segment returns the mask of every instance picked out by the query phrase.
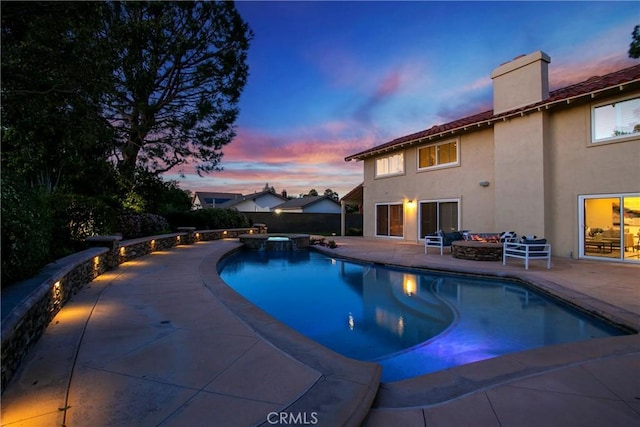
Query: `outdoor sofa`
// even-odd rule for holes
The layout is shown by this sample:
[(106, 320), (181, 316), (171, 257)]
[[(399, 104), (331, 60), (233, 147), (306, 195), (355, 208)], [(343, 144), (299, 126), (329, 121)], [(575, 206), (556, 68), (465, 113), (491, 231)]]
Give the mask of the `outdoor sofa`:
[(432, 247), (440, 249), (440, 255), (443, 255), (443, 249), (447, 247), (451, 248), (453, 242), (463, 240), (474, 240), (479, 239), (487, 241), (506, 242), (516, 241), (517, 235), (515, 232), (511, 231), (499, 233), (475, 233), (473, 234), (468, 230), (445, 232), (443, 230), (439, 230), (435, 233), (426, 235), (424, 240), (425, 250), (425, 254), (428, 254), (428, 249)]

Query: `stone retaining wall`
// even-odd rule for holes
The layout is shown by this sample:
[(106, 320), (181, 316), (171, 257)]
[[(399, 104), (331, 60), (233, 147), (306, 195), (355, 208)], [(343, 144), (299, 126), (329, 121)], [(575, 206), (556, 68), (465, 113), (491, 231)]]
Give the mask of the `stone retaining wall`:
[(4, 392), (6, 386), (33, 344), (37, 341), (53, 318), (69, 299), (85, 285), (106, 271), (115, 269), (122, 263), (161, 250), (165, 250), (178, 245), (191, 244), (195, 242), (230, 238), (249, 233), (256, 233), (256, 228), (251, 228), (196, 231), (194, 227), (182, 227), (175, 233), (121, 241), (121, 236), (97, 236), (87, 239), (88, 244), (93, 247), (58, 260), (44, 267), (37, 276), (2, 290), (1, 365), (1, 392)]
[(10, 287), (2, 292), (3, 305), (13, 303), (12, 309), (5, 313), (3, 307), (2, 320), (1, 379), (2, 391), (28, 352), (29, 348), (37, 341), (53, 318), (67, 301), (85, 285), (107, 270), (107, 248), (92, 248), (58, 260), (45, 266), (36, 277)]

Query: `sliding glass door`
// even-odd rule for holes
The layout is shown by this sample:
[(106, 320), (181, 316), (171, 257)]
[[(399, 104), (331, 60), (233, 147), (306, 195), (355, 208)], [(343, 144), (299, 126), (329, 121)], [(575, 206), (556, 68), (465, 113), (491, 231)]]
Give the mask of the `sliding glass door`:
[(376, 205), (376, 236), (404, 237), (404, 212), (402, 203), (398, 203), (396, 204), (380, 204)]
[(580, 257), (640, 262), (640, 194), (608, 194), (606, 195), (579, 196), (581, 225), (580, 236)]
[(421, 201), (419, 205), (419, 238), (422, 239), (425, 235), (434, 233), (438, 230), (450, 231), (459, 230), (459, 200), (436, 200), (434, 201)]

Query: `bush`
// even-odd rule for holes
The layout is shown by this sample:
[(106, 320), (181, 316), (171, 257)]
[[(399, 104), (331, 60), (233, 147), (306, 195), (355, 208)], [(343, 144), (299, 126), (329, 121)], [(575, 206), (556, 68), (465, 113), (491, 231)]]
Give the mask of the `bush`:
[(51, 214), (47, 207), (47, 197), (45, 193), (24, 184), (15, 183), (3, 178), (1, 182), (1, 217), (2, 221), (1, 234), (2, 245), (1, 260), (2, 271), (1, 276), (3, 286), (35, 275), (49, 260), (49, 249), (52, 238), (51, 225)]
[(116, 227), (118, 232), (122, 234), (123, 238), (129, 239), (165, 233), (170, 231), (169, 223), (165, 218), (159, 215), (146, 213), (139, 214), (137, 213), (128, 212), (126, 213), (122, 213), (116, 217)]
[(142, 236), (142, 220), (140, 214), (132, 213), (123, 213), (119, 214), (116, 218), (116, 231), (122, 235), (126, 239), (134, 238)]
[(363, 236), (363, 228), (351, 227), (345, 231), (345, 235), (348, 236)]
[(144, 213), (140, 215), (141, 219), (141, 230), (143, 236), (155, 235), (170, 232), (169, 222), (163, 217), (156, 214)]
[(97, 197), (91, 197), (75, 194), (55, 193), (49, 196), (49, 208), (52, 213), (53, 223), (53, 239), (50, 254), (53, 258), (58, 258), (86, 248), (84, 241), (88, 237), (96, 235), (105, 235), (113, 233), (115, 225), (114, 218), (115, 209), (104, 199)]

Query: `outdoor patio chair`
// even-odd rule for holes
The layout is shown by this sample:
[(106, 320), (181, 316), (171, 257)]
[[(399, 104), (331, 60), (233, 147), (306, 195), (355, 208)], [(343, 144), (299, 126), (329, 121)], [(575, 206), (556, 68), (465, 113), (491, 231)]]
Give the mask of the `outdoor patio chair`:
[(520, 242), (503, 242), (503, 265), (506, 265), (506, 260), (508, 257), (524, 259), (525, 266), (525, 270), (528, 270), (529, 262), (531, 260), (546, 260), (547, 262), (546, 268), (550, 270), (551, 262), (551, 245), (547, 243), (546, 239), (536, 239), (532, 240), (524, 239)]
[(439, 229), (438, 232), (434, 234), (430, 234), (425, 236), (424, 242), (425, 248), (425, 254), (428, 254), (428, 248), (431, 247), (439, 248), (440, 252), (440, 255), (443, 255), (443, 247), (449, 247), (451, 251), (451, 243), (455, 241), (465, 240), (464, 235), (465, 231), (461, 231), (445, 232)]
[(510, 231), (506, 232), (500, 233), (499, 240), (501, 243), (508, 242), (517, 242), (517, 235), (518, 234), (513, 231)]

